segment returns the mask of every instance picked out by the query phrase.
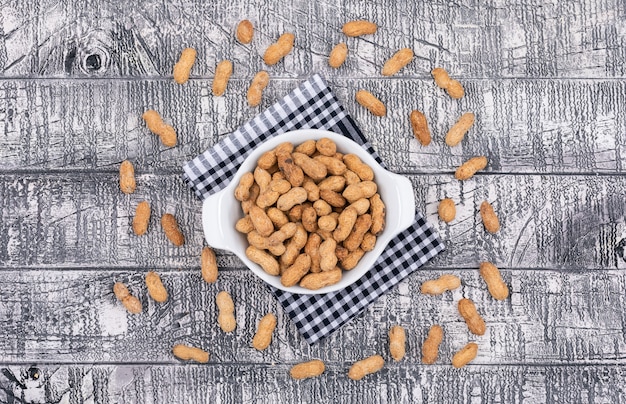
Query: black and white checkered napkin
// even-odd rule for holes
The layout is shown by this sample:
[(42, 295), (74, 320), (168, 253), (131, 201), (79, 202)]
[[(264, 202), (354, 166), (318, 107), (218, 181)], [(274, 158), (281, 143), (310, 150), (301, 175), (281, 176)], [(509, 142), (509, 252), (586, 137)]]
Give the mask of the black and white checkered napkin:
[[(383, 165), (380, 158), (332, 93), (321, 76), (316, 74), (292, 92), (219, 143), (185, 165), (183, 178), (199, 198), (203, 199), (225, 187), (249, 153), (266, 140), (276, 135), (296, 129), (311, 128), (328, 130), (345, 136), (360, 144)], [(417, 211), (414, 223), (391, 241), (371, 269), (359, 280), (343, 290), (321, 295), (304, 295), (294, 294), (270, 287), (272, 291), (308, 343), (312, 344), (330, 334), (357, 315), (380, 296), (444, 249), (438, 235)]]

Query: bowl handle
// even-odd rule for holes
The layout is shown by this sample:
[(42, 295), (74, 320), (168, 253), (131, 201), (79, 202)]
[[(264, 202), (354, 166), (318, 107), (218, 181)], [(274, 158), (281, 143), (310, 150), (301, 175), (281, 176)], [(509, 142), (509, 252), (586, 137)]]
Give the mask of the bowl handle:
[(397, 197), (400, 202), (400, 211), (398, 227), (398, 231), (401, 231), (407, 228), (414, 222), (416, 214), (415, 200), (413, 188), (411, 181), (407, 178), (398, 174), (394, 174), (396, 183)]
[(225, 194), (223, 190), (208, 197), (203, 201), (202, 218), (203, 229), (205, 238), (209, 246), (220, 249), (228, 249), (225, 243), (227, 238), (223, 231), (228, 227), (224, 224), (224, 220), (227, 216), (226, 212), (223, 211), (224, 207), (222, 200)]

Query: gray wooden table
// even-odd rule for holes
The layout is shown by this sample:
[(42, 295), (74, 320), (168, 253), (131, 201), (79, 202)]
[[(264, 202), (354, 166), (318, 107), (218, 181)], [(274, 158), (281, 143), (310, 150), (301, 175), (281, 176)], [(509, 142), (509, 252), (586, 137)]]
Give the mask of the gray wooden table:
[[(135, 2), (51, 0), (4, 0), (0, 10), (0, 403), (354, 402), (613, 403), (626, 401), (626, 223), (626, 5), (622, 0), (410, 2), (337, 0), (307, 1), (201, 1)], [(448, 250), (375, 303), (365, 313), (322, 342), (309, 347), (260, 281), (231, 254), (219, 253), (220, 279), (214, 286), (201, 281), (198, 258), (203, 244), (199, 202), (180, 180), (181, 166), (281, 97), (314, 72), (321, 72), (391, 169), (413, 180), (417, 206), (440, 232)], [(285, 30), (296, 33), (296, 49), (282, 62), (268, 69), (272, 78), (260, 108), (249, 108), (244, 96), (250, 79), (263, 66), (262, 51)], [(471, 338), (454, 305), (463, 296), (476, 300), (489, 326), (475, 362), (460, 370), (451, 367), (449, 358)], [(404, 324), (408, 333), (407, 357), (356, 383), (345, 376), (351, 362), (378, 352), (388, 358), (386, 333), (392, 324)], [(333, 44), (345, 40), (340, 28), (345, 21), (359, 18), (374, 20), (381, 26), (374, 36), (347, 40), (351, 54), (340, 70), (329, 69), (326, 58)], [(159, 110), (179, 131), (179, 146), (166, 150), (146, 129), (140, 114), (149, 107)], [(512, 293), (507, 301), (493, 302), (476, 270), (486, 258), (500, 267)], [(228, 289), (234, 297), (238, 326), (234, 334), (222, 334), (216, 323), (215, 293)], [(435, 87), (428, 72), (435, 66), (443, 66), (465, 84), (467, 97), (456, 103)], [(441, 323), (447, 331), (437, 365), (421, 365), (420, 347), (430, 324)], [(271, 348), (259, 353), (249, 345), (257, 322), (268, 310), (277, 313), (278, 325)], [(460, 147), (450, 149), (441, 141), (448, 127), (465, 111), (476, 112), (477, 124)], [(419, 284), (442, 273), (456, 273), (464, 283), (456, 292), (436, 298), (420, 295)], [(172, 65), (186, 45), (199, 50), (192, 80), (182, 87), (171, 80)], [(184, 364), (171, 356), (172, 345), (183, 341), (206, 348), (212, 354), (208, 365)], [(396, 77), (382, 78), (379, 72), (384, 61), (400, 47), (414, 48), (416, 59)], [(327, 373), (316, 379), (294, 382), (287, 373), (292, 364), (317, 357), (327, 363)], [(166, 242), (157, 221), (164, 211), (177, 215), (188, 242), (179, 249)], [(210, 90), (216, 61), (230, 58), (236, 67), (225, 97), (214, 98)], [(145, 305), (142, 315), (128, 315), (111, 293), (114, 281), (124, 281)], [(429, 116), (434, 142), (421, 148), (411, 133), (407, 114), (415, 108)], [(451, 174), (465, 158), (485, 154), (491, 161), (487, 171), (461, 184)], [(150, 199), (154, 215), (147, 236), (135, 238), (129, 226), (137, 201)], [(370, 89), (387, 103), (389, 115), (378, 119), (354, 103), (354, 93), (361, 88)], [(159, 305), (147, 298), (142, 279), (148, 270), (159, 271), (172, 298)], [(127, 158), (136, 163), (138, 191), (128, 197), (118, 191), (118, 163)], [(495, 236), (485, 233), (476, 209), (487, 198), (501, 216), (502, 231)], [(446, 226), (436, 216), (438, 201), (447, 196), (457, 201), (458, 219)], [(234, 25), (246, 17), (256, 26), (254, 42), (245, 47), (234, 40)]]

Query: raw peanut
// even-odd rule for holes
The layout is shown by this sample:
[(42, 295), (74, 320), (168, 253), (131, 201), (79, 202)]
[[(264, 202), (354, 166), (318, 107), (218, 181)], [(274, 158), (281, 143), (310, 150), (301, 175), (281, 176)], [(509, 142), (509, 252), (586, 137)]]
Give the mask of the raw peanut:
[(313, 233), (308, 236), (308, 238), (304, 248), (304, 252), (310, 256), (311, 260), (311, 265), (310, 272), (316, 273), (321, 271), (320, 264), (321, 257), (319, 252), (319, 248), (321, 244), (322, 240), (318, 233)]
[(276, 180), (272, 180), (269, 185), (270, 190), (276, 192), (277, 192), (281, 195), (287, 192), (291, 189), (291, 184), (285, 179), (278, 179)]
[(479, 157), (474, 157), (470, 159), (463, 164), (456, 170), (455, 174), (455, 178), (459, 180), (466, 180), (470, 178), (478, 171), (484, 169), (487, 165), (488, 161), (486, 157), (481, 156)]
[(353, 364), (348, 373), (348, 377), (353, 380), (360, 380), (367, 375), (378, 372), (384, 365), (384, 359), (379, 355), (374, 355), (367, 358), (357, 362)]
[(277, 160), (276, 155), (274, 150), (270, 150), (262, 154), (260, 158), (257, 161), (257, 165), (258, 167), (263, 169), (268, 170), (277, 163)]
[(186, 83), (189, 78), (192, 67), (195, 62), (196, 56), (196, 50), (192, 48), (185, 48), (181, 53), (180, 57), (178, 61), (175, 65), (173, 69), (173, 76), (176, 83), (181, 84)]
[(377, 29), (377, 25), (375, 23), (365, 20), (353, 20), (355, 21), (350, 21), (344, 24), (342, 30), (345, 35), (351, 37), (355, 37), (363, 35), (371, 34), (375, 33)]
[(172, 126), (165, 123), (162, 119), (158, 112), (154, 110), (148, 110), (141, 116), (145, 121), (148, 128), (154, 134), (158, 135), (163, 145), (167, 147), (172, 147), (176, 145), (177, 139), (177, 135), (175, 130)]
[(113, 290), (118, 300), (122, 302), (123, 306), (126, 308), (129, 313), (134, 314), (139, 314), (142, 310), (142, 305), (140, 301), (135, 297), (131, 295), (126, 286), (122, 282), (118, 282), (114, 284)]
[(149, 295), (155, 301), (160, 303), (165, 302), (168, 298), (168, 293), (163, 284), (160, 277), (156, 272), (151, 271), (146, 274), (145, 280)]
[(352, 185), (360, 182), (361, 180), (359, 176), (354, 172), (350, 170), (346, 170), (343, 175), (346, 180), (346, 185)]
[(274, 149), (274, 151), (277, 157), (280, 155), (291, 154), (294, 150), (294, 145), (290, 142), (284, 142), (280, 144)]
[(405, 330), (402, 326), (396, 325), (390, 329), (389, 334), (389, 347), (390, 353), (392, 357), (396, 362), (401, 360), (404, 358), (406, 351), (406, 335)]
[(201, 260), (201, 275), (204, 281), (208, 283), (215, 283), (218, 277), (218, 267), (215, 253), (210, 247), (206, 246), (202, 249)]
[(354, 208), (357, 211), (358, 215), (362, 215), (366, 213), (370, 208), (370, 201), (366, 198), (362, 198), (349, 205), (349, 206)]
[(344, 154), (339, 152), (336, 152), (334, 156), (333, 157), (341, 161), (343, 161)]
[(480, 214), (482, 218), (485, 229), (489, 232), (493, 234), (497, 233), (500, 228), (499, 220), (492, 206), (489, 202), (485, 200), (482, 203), (480, 207)]
[(344, 270), (351, 270), (355, 268), (365, 253), (361, 248), (356, 248), (355, 250), (350, 252), (345, 258), (341, 260), (341, 265)]
[(234, 194), (235, 198), (239, 201), (247, 201), (250, 197), (250, 190), (254, 182), (254, 176), (252, 172), (247, 172), (243, 174), (238, 185), (235, 190)]
[(268, 209), (266, 213), (275, 226), (275, 228), (281, 228), (281, 227), (289, 222), (289, 220), (285, 213), (274, 207), (272, 207)]
[(378, 116), (386, 116), (386, 108), (382, 101), (377, 98), (371, 93), (365, 90), (359, 90), (356, 94), (355, 98), (358, 103), (370, 111), (373, 115)]
[(148, 227), (151, 214), (150, 205), (147, 201), (142, 201), (137, 205), (135, 215), (133, 219), (132, 226), (133, 230), (136, 235), (140, 236), (146, 233)]
[(320, 258), (320, 267), (322, 271), (330, 271), (336, 268), (337, 262), (337, 257), (335, 251), (337, 244), (335, 240), (331, 238), (324, 240), (320, 245), (319, 250)]
[(256, 201), (257, 206), (262, 209), (268, 208), (270, 206), (274, 205), (281, 195), (280, 193), (275, 191), (269, 190), (267, 190), (267, 191), (258, 196), (257, 200)]
[(278, 230), (271, 235), (268, 239), (268, 246), (274, 246), (282, 243), (293, 236), (297, 230), (298, 225), (297, 227), (296, 223), (289, 222), (285, 224)]
[(288, 215), (289, 220), (293, 222), (297, 222), (301, 221), (302, 213), (302, 212), (304, 208), (302, 205), (297, 205), (292, 208), (289, 211), (287, 215)]
[(300, 282), (300, 286), (307, 289), (313, 290), (317, 290), (337, 283), (341, 280), (342, 276), (342, 270), (338, 268), (333, 270), (324, 272), (316, 273), (311, 273), (303, 277)]
[(305, 154), (310, 157), (311, 156), (315, 153), (316, 149), (316, 141), (314, 140), (307, 140), (296, 147), (294, 151), (300, 153)]
[(352, 208), (347, 208), (341, 212), (338, 218), (338, 224), (336, 228), (333, 233), (333, 237), (337, 242), (341, 242), (345, 240), (349, 235), (352, 231), (357, 219), (357, 214), (356, 209)]
[(345, 187), (346, 179), (342, 176), (333, 175), (328, 177), (319, 183), (318, 186), (320, 190), (330, 190), (336, 192), (342, 192)]
[(482, 262), (480, 265), (480, 273), (483, 278), (487, 284), (488, 289), (490, 293), (494, 298), (498, 300), (502, 300), (506, 299), (509, 295), (509, 290), (506, 284), (502, 279), (500, 272), (496, 266), (489, 262)]
[(120, 188), (123, 193), (127, 194), (131, 194), (135, 191), (136, 187), (136, 183), (134, 173), (134, 168), (131, 162), (126, 160), (121, 163), (119, 171), (120, 179)]
[(475, 342), (470, 342), (463, 348), (453, 356), (452, 361), (452, 365), (456, 368), (460, 368), (464, 366), (473, 360), (477, 355), (478, 350), (478, 346)]
[(293, 47), (295, 38), (294, 34), (290, 33), (283, 33), (276, 42), (270, 45), (265, 52), (264, 57), (264, 62), (268, 65), (273, 65), (277, 63), (285, 56), (290, 53)]
[(286, 247), (281, 243), (270, 245), (270, 238), (261, 236), (255, 229), (247, 234), (247, 238), (248, 244), (262, 250), (268, 249), (273, 255), (280, 256), (286, 251)]
[(319, 153), (325, 156), (334, 157), (337, 151), (336, 150), (336, 145), (331, 139), (327, 138), (322, 138), (316, 141), (316, 148)]
[(286, 179), (291, 183), (293, 187), (297, 187), (301, 186), (304, 180), (304, 173), (301, 167), (295, 164), (292, 158), (290, 153), (277, 152), (278, 165), (280, 169), (285, 175)]
[(303, 203), (307, 200), (308, 194), (304, 188), (300, 187), (291, 188), (287, 193), (282, 195), (278, 198), (276, 206), (279, 210), (283, 211), (287, 211), (291, 209), (295, 205)]
[(410, 114), (410, 120), (414, 136), (423, 146), (428, 146), (431, 142), (431, 135), (425, 115), (421, 112), (417, 110), (413, 110)]
[(362, 198), (369, 198), (375, 195), (377, 191), (377, 185), (372, 181), (363, 181), (356, 184), (348, 185), (343, 191), (342, 195), (347, 201), (351, 203), (356, 201)]
[(281, 284), (286, 287), (290, 287), (295, 285), (308, 273), (311, 266), (311, 258), (305, 253), (299, 255), (296, 259), (293, 264), (283, 271), (281, 278)]
[(344, 260), (348, 257), (350, 253), (346, 248), (341, 245), (337, 245), (336, 250), (335, 248), (335, 253), (339, 261), (343, 261)]
[(308, 238), (308, 234), (301, 224), (297, 224), (297, 228), (295, 234), (289, 241), (286, 247), (285, 253), (280, 256), (280, 262), (283, 266), (288, 267), (292, 265), (298, 256), (301, 250), (306, 244)]
[(256, 167), (253, 173), (254, 181), (259, 185), (260, 193), (262, 194), (268, 191), (270, 187), (270, 183), (272, 179), (271, 175), (268, 171), (263, 169), (259, 167)]
[(209, 360), (209, 353), (199, 348), (187, 346), (187, 345), (178, 344), (173, 347), (172, 351), (175, 357), (182, 360), (193, 360), (199, 363), (207, 363)]
[(455, 99), (459, 99), (463, 97), (465, 93), (462, 85), (459, 81), (455, 80), (450, 80), (450, 81), (447, 88), (446, 87), (446, 91), (451, 98)]
[(347, 168), (343, 161), (335, 157), (331, 157), (322, 155), (314, 156), (313, 159), (320, 162), (325, 165), (329, 174), (334, 175), (343, 175)]
[(248, 104), (253, 107), (258, 106), (262, 99), (263, 91), (267, 86), (269, 82), (269, 74), (265, 71), (259, 71), (254, 77), (251, 82), (250, 86), (248, 90), (247, 95)]
[(214, 80), (212, 86), (213, 96), (219, 96), (223, 95), (226, 89), (228, 82), (233, 71), (233, 65), (231, 61), (227, 60), (222, 60), (216, 67)]
[(321, 217), (318, 219), (318, 228), (324, 231), (326, 231), (330, 232), (334, 231), (337, 226), (337, 220), (334, 216), (330, 215), (326, 215)]
[(357, 174), (361, 180), (366, 181), (372, 181), (374, 178), (374, 173), (372, 169), (367, 164), (363, 163), (357, 155), (353, 154), (347, 154), (343, 156), (343, 161), (349, 170), (350, 170)]
[(161, 216), (161, 225), (164, 232), (166, 236), (174, 245), (179, 246), (183, 245), (185, 241), (184, 235), (180, 232), (177, 222), (175, 218), (172, 214), (167, 213)]
[(478, 335), (484, 335), (486, 330), (486, 326), (484, 321), (482, 317), (478, 314), (476, 307), (473, 301), (469, 299), (464, 298), (459, 301), (458, 305), (458, 309), (460, 314), (464, 319), (469, 329), (473, 334)]
[(307, 200), (314, 202), (318, 200), (319, 200), (319, 191), (320, 191), (318, 186), (311, 178), (307, 177), (305, 177), (302, 186), (307, 192)]
[(219, 312), (218, 317), (218, 322), (221, 329), (225, 332), (232, 332), (236, 327), (236, 320), (234, 314), (234, 310), (235, 310), (233, 301), (229, 293), (225, 291), (218, 292), (216, 299), (216, 303), (218, 307)]
[(411, 62), (414, 56), (414, 52), (409, 48), (403, 48), (398, 51), (389, 59), (385, 63), (382, 69), (382, 76), (391, 76), (397, 73), (404, 67)]
[(421, 293), (431, 295), (438, 295), (442, 294), (447, 291), (453, 290), (461, 286), (461, 280), (457, 276), (449, 274), (445, 274), (434, 280), (430, 280), (423, 283), (421, 287)]
[(241, 204), (243, 213), (245, 214), (249, 214), (249, 208), (255, 204), (256, 204), (260, 191), (258, 184), (254, 183), (250, 189), (250, 195), (248, 200), (242, 202)]
[(451, 80), (446, 70), (442, 68), (434, 68), (431, 72), (437, 86), (443, 89), (445, 89), (448, 87)]
[(275, 258), (261, 249), (259, 249), (253, 246), (249, 246), (246, 250), (246, 256), (253, 262), (261, 266), (264, 271), (269, 274), (275, 276), (280, 274), (279, 264)]
[(236, 37), (239, 42), (243, 44), (248, 44), (252, 41), (254, 30), (253, 24), (249, 20), (245, 19), (245, 20), (240, 21), (237, 27), (236, 32)]
[(475, 115), (469, 112), (463, 114), (455, 124), (451, 127), (446, 136), (445, 141), (448, 146), (453, 147), (459, 144), (463, 139), (465, 135), (474, 123), (475, 119)]
[(456, 211), (455, 205), (453, 200), (449, 198), (444, 198), (440, 203), (438, 207), (438, 212), (439, 216), (444, 222), (448, 223), (455, 219)]
[(348, 237), (345, 240), (343, 244), (350, 252), (354, 251), (359, 248), (363, 240), (365, 233), (370, 229), (372, 222), (371, 215), (365, 214), (357, 217), (356, 221), (352, 230)]
[(257, 330), (253, 338), (252, 343), (254, 348), (260, 351), (265, 350), (270, 344), (272, 339), (272, 335), (276, 327), (277, 323), (276, 316), (272, 313), (268, 313), (261, 319), (258, 325)]
[(240, 219), (236, 222), (235, 229), (240, 232), (245, 234), (249, 233), (254, 230), (254, 226), (248, 214), (246, 216)]
[(249, 215), (252, 223), (256, 230), (261, 236), (266, 237), (270, 236), (274, 230), (274, 226), (272, 221), (267, 215), (263, 209), (257, 206), (253, 206), (250, 208)]
[(292, 158), (295, 164), (299, 166), (305, 174), (312, 178), (315, 182), (326, 178), (327, 174), (327, 170), (326, 166), (322, 163), (318, 161), (314, 160), (304, 153), (292, 152)]
[(377, 238), (370, 232), (369, 232), (364, 235), (364, 237), (360, 247), (366, 252), (371, 251), (374, 249), (376, 242)]
[(325, 371), (325, 367), (324, 363), (320, 360), (311, 360), (313, 361), (304, 362), (293, 366), (290, 371), (290, 376), (294, 379), (298, 380), (307, 378), (316, 377), (320, 375)]
[(308, 206), (303, 209), (301, 220), (304, 227), (308, 232), (315, 232), (317, 229), (317, 215), (314, 208), (312, 206)]
[(348, 51), (347, 45), (344, 43), (338, 43), (331, 51), (329, 57), (329, 65), (334, 68), (339, 68), (345, 61), (347, 57)]
[(331, 239), (335, 240), (332, 237), (332, 232), (320, 229), (319, 227), (316, 233), (317, 234), (325, 241), (326, 240)]
[(336, 192), (328, 190), (320, 190), (320, 198), (325, 201), (331, 206), (337, 208), (341, 208), (346, 205), (346, 199), (340, 194)]
[(319, 217), (327, 215), (331, 213), (332, 212), (332, 208), (327, 202), (322, 199), (318, 200), (313, 203), (314, 210), (315, 209), (318, 216)]
[(275, 166), (276, 170), (272, 173), (272, 181), (275, 181), (286, 180), (286, 178), (284, 174), (280, 171), (279, 172), (278, 167), (276, 163), (275, 165), (270, 168), (274, 168)]
[(438, 356), (439, 346), (443, 339), (444, 334), (441, 326), (437, 325), (430, 326), (429, 332), (427, 338), (424, 342), (422, 349), (422, 363), (427, 364), (434, 364)]

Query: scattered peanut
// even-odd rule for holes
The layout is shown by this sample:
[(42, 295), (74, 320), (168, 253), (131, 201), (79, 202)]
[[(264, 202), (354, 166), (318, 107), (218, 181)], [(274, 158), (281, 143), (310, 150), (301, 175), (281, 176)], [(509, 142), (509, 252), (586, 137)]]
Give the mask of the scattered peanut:
[(258, 325), (257, 331), (252, 340), (252, 344), (254, 348), (260, 351), (264, 350), (271, 344), (272, 335), (277, 324), (276, 316), (272, 313), (268, 313), (261, 319)]
[(348, 377), (353, 380), (360, 380), (367, 375), (378, 372), (384, 365), (384, 359), (379, 355), (374, 355), (367, 358), (357, 362), (353, 364), (348, 373)]
[(121, 163), (119, 171), (120, 179), (120, 188), (123, 193), (127, 194), (131, 194), (135, 191), (136, 187), (136, 183), (134, 173), (134, 168), (131, 162), (126, 160)]
[(449, 274), (445, 274), (440, 276), (437, 280), (430, 280), (423, 283), (421, 287), (421, 293), (431, 295), (438, 295), (442, 294), (447, 291), (457, 289), (461, 284), (461, 280), (457, 276)]
[(256, 74), (252, 80), (249, 88), (247, 94), (247, 99), (250, 106), (255, 107), (259, 105), (262, 99), (263, 91), (267, 86), (269, 82), (269, 74), (265, 71), (261, 71)]
[(389, 334), (389, 347), (392, 358), (396, 361), (400, 361), (404, 358), (406, 350), (406, 334), (405, 330), (402, 326), (396, 325), (390, 329)]
[(218, 273), (218, 268), (215, 253), (210, 247), (206, 246), (202, 249), (201, 260), (201, 275), (204, 281), (208, 283), (214, 283), (217, 281)]
[(223, 95), (226, 89), (228, 82), (233, 71), (233, 65), (231, 61), (227, 60), (222, 60), (216, 67), (214, 80), (212, 86), (213, 96), (219, 96)]
[(249, 44), (252, 40), (254, 32), (254, 28), (252, 22), (246, 19), (239, 22), (236, 31), (236, 37), (239, 42), (243, 44)]
[(193, 360), (200, 363), (207, 363), (209, 360), (209, 353), (199, 348), (187, 346), (187, 345), (178, 344), (173, 347), (173, 352), (174, 356), (182, 360)]
[(391, 76), (397, 73), (404, 67), (410, 63), (413, 59), (414, 53), (411, 48), (403, 48), (398, 51), (389, 59), (385, 63), (382, 69), (382, 76)]
[(474, 123), (475, 119), (475, 115), (469, 112), (463, 114), (455, 124), (451, 127), (446, 136), (445, 141), (448, 146), (453, 147), (459, 144), (463, 139), (468, 131)]
[(378, 116), (386, 116), (386, 108), (382, 101), (377, 98), (371, 93), (365, 90), (359, 90), (356, 94), (355, 98), (358, 103), (370, 111), (373, 115)]
[(157, 302), (161, 303), (166, 301), (168, 297), (168, 293), (163, 284), (159, 275), (155, 271), (151, 271), (146, 274), (145, 280), (148, 291), (151, 298)]
[(313, 361), (304, 362), (293, 366), (290, 371), (290, 376), (294, 379), (298, 380), (307, 378), (316, 377), (322, 374), (325, 370), (325, 364), (320, 360), (311, 360)]
[(492, 206), (489, 202), (485, 200), (482, 203), (480, 207), (480, 213), (485, 229), (489, 232), (493, 234), (497, 233), (500, 228), (499, 220)]
[(476, 307), (473, 301), (469, 299), (464, 298), (459, 301), (458, 305), (458, 309), (460, 314), (464, 319), (469, 329), (473, 334), (478, 335), (484, 335), (486, 330), (486, 326), (484, 321), (482, 317), (478, 314)]
[(236, 320), (234, 314), (234, 304), (232, 299), (229, 293), (225, 291), (218, 292), (216, 299), (216, 303), (219, 309), (218, 320), (221, 329), (225, 332), (232, 332), (236, 327)]
[(449, 198), (444, 198), (440, 203), (438, 207), (438, 212), (439, 216), (444, 222), (448, 223), (455, 219), (456, 211), (455, 205), (453, 200)]
[(473, 360), (477, 355), (478, 350), (478, 346), (475, 342), (470, 342), (453, 356), (452, 360), (452, 364), (455, 368), (459, 368), (463, 367)]
[(464, 97), (464, 91), (463, 87), (460, 82), (451, 79), (445, 69), (441, 68), (434, 68), (431, 73), (434, 79), (437, 86), (445, 90), (452, 98), (457, 99)]
[(303, 277), (300, 282), (300, 286), (307, 289), (313, 290), (317, 290), (321, 288), (336, 284), (342, 279), (342, 270), (338, 268), (332, 270), (323, 272), (315, 273), (311, 273)]
[(496, 266), (489, 262), (482, 262), (480, 265), (480, 273), (487, 285), (489, 291), (492, 296), (493, 297), (498, 300), (502, 300), (506, 299), (509, 295), (509, 291), (508, 286), (504, 282), (502, 278), (499, 270)]
[(138, 237), (146, 233), (149, 223), (151, 214), (150, 205), (147, 201), (142, 201), (137, 205), (135, 215), (132, 222), (132, 227), (134, 232)]
[(487, 158), (483, 156), (475, 157), (470, 159), (463, 164), (456, 170), (455, 174), (455, 178), (459, 180), (466, 180), (472, 177), (476, 172), (485, 168), (488, 162)]
[(190, 73), (196, 58), (196, 50), (192, 48), (185, 48), (181, 53), (179, 60), (175, 65), (173, 71), (173, 76), (175, 81), (179, 84), (184, 84), (189, 79)]
[(330, 53), (329, 58), (329, 65), (334, 68), (339, 68), (345, 61), (347, 57), (348, 51), (347, 45), (344, 43), (339, 43), (334, 47)]
[(441, 326), (437, 325), (434, 325), (430, 327), (427, 339), (424, 342), (422, 349), (422, 362), (425, 364), (434, 364), (438, 356), (439, 346), (443, 339), (444, 334)]
[(294, 34), (290, 33), (283, 33), (276, 42), (270, 45), (265, 52), (264, 57), (264, 62), (268, 65), (273, 65), (277, 63), (292, 50), (294, 43), (295, 38)]
[(414, 136), (423, 146), (428, 146), (431, 142), (431, 135), (425, 115), (421, 112), (417, 110), (413, 110), (410, 114), (410, 120)]
[(374, 34), (377, 30), (377, 25), (372, 22), (364, 20), (354, 20), (356, 21), (351, 21), (344, 24), (342, 30), (345, 35), (351, 37), (355, 37), (370, 34)]
[(135, 297), (131, 295), (128, 289), (124, 284), (120, 282), (115, 282), (113, 289), (114, 293), (118, 300), (122, 302), (123, 306), (132, 314), (139, 314), (142, 310), (142, 305), (140, 301)]
[(179, 246), (183, 245), (185, 241), (184, 235), (180, 232), (177, 222), (175, 218), (172, 214), (166, 213), (161, 218), (161, 225), (166, 236), (174, 245)]
[(143, 120), (144, 119), (149, 130), (155, 134), (158, 135), (163, 145), (167, 147), (172, 147), (176, 145), (177, 139), (177, 135), (175, 130), (172, 126), (165, 123), (158, 112), (154, 110), (147, 110), (142, 116)]

